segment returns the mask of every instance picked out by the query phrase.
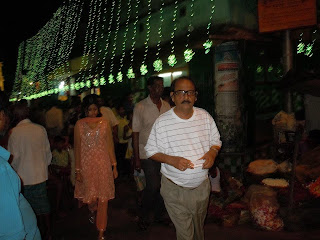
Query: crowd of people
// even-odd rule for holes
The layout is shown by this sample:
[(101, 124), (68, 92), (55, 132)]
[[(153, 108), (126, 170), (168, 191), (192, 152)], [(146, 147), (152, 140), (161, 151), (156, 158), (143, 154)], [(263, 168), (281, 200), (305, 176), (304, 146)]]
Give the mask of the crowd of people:
[[(61, 107), (61, 102), (53, 98), (48, 100), (38, 99), (28, 103), (25, 99), (11, 105), (3, 92), (0, 104), (0, 132), (2, 133), (0, 155), (0, 170), (4, 166), (8, 174), (0, 176), (10, 182), (9, 175), (13, 175), (11, 195), (17, 200), (10, 203), (16, 210), (10, 217), (15, 218), (20, 217), (21, 226), (7, 231), (0, 226), (0, 239), (21, 239), (22, 234), (27, 239), (52, 239), (52, 216), (59, 218), (65, 216), (65, 192), (72, 193), (79, 206), (87, 205), (89, 212), (88, 220), (96, 225), (98, 232), (98, 239), (103, 239), (107, 224), (108, 201), (115, 197), (115, 187), (114, 180), (118, 177), (128, 180), (136, 180), (138, 195), (137, 203), (141, 205), (138, 217), (138, 225), (143, 231), (155, 222), (164, 221), (170, 218), (176, 229), (177, 239), (204, 239), (203, 227), (208, 205), (210, 189), (208, 174), (221, 147), (220, 135), (213, 119), (204, 109), (194, 107), (198, 94), (194, 82), (188, 77), (184, 76), (173, 81), (170, 90), (164, 88), (162, 77), (152, 76), (147, 80), (148, 96), (137, 103), (133, 103), (133, 95), (129, 93), (114, 105), (102, 95), (90, 94), (81, 99), (77, 96), (71, 98), (68, 107)], [(8, 201), (0, 197), (0, 223), (8, 219), (7, 212), (1, 210), (8, 206)], [(49, 201), (48, 186), (53, 186), (55, 190), (55, 201)], [(137, 181), (133, 176), (143, 177), (144, 183)], [(8, 191), (4, 193), (10, 197)]]

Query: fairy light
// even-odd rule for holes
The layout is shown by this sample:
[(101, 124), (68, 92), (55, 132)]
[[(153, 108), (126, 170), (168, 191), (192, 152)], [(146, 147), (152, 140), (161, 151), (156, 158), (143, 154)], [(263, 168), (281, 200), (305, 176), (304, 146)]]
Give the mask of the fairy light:
[[(107, 35), (106, 40), (104, 52), (102, 62), (102, 66), (100, 75), (103, 76), (104, 76), (105, 69), (106, 58), (108, 54), (109, 50), (109, 47), (111, 39), (111, 31), (112, 23), (114, 19), (114, 18), (115, 0), (113, 0), (111, 5), (110, 14), (110, 18), (108, 27), (107, 31)], [(102, 82), (100, 79), (100, 84), (105, 86), (106, 82), (104, 77), (103, 78)], [(104, 19), (104, 24), (102, 25), (105, 25), (106, 19), (105, 17)], [(102, 32), (102, 34), (101, 38), (103, 38), (103, 33), (105, 32)], [(106, 5), (105, 7), (105, 13), (106, 11)]]
[(212, 41), (209, 38), (210, 30), (212, 23), (213, 15), (215, 11), (215, 9), (214, 0), (210, 0), (212, 5), (211, 7), (211, 11), (209, 21), (207, 27), (207, 34), (208, 38), (203, 45), (203, 46), (205, 50), (205, 54), (208, 54), (213, 45)]
[[(116, 20), (116, 28), (114, 33), (113, 49), (111, 55), (110, 75), (109, 76), (109, 83), (113, 84), (114, 83), (115, 83), (114, 77), (112, 73), (113, 72), (114, 64), (114, 60), (116, 52), (117, 46), (117, 41), (119, 29), (120, 24), (121, 8), (121, 1), (119, 1), (118, 6)], [(112, 76), (112, 77), (110, 76), (111, 74)]]
[(134, 53), (136, 41), (137, 31), (137, 25), (139, 18), (139, 8), (140, 0), (138, 0), (136, 1), (135, 10), (135, 19), (133, 25), (133, 32), (131, 48), (130, 55), (130, 66), (127, 73), (127, 77), (130, 79), (135, 78), (135, 74), (133, 70)]
[(154, 71), (158, 72), (162, 71), (163, 67), (163, 64), (161, 59), (159, 58), (161, 49), (161, 44), (160, 46), (162, 39), (162, 29), (164, 18), (163, 19), (163, 14), (164, 0), (161, 0), (160, 15), (160, 22), (158, 32), (158, 40), (156, 48), (157, 48), (156, 59), (153, 63), (154, 69)]
[[(91, 30), (92, 20), (94, 7), (94, 1), (96, 0), (91, 0), (89, 7), (89, 12), (88, 23), (85, 36), (84, 43), (84, 47), (83, 56), (81, 60), (80, 75), (79, 81), (84, 84), (80, 84), (80, 88), (86, 87), (85, 86), (84, 82), (85, 76), (85, 71), (87, 67), (88, 63), (88, 59), (91, 48), (91, 44), (89, 44), (92, 40)], [(90, 34), (89, 32), (90, 30)], [(88, 47), (89, 45), (89, 49)]]
[(149, 48), (148, 44), (149, 44), (150, 35), (151, 29), (150, 25), (151, 13), (151, 0), (148, 0), (148, 13), (146, 23), (147, 32), (146, 33), (146, 39), (144, 43), (144, 45), (145, 49), (142, 63), (140, 68), (140, 72), (143, 76), (147, 74), (148, 72), (148, 70), (146, 64), (146, 60)]
[(194, 4), (195, 0), (191, 0), (190, 9), (190, 15), (189, 20), (190, 18), (188, 29), (187, 36), (186, 47), (185, 45), (186, 49), (184, 52), (184, 58), (187, 63), (191, 61), (194, 55), (195, 54), (193, 50), (189, 48), (189, 44), (191, 32), (193, 27), (194, 7)]
[(88, 75), (90, 79), (89, 79), (91, 82), (91, 76), (93, 75), (92, 70), (93, 72), (93, 66), (94, 58), (97, 53), (97, 45), (99, 33), (99, 29), (101, 16), (102, 2), (102, 0), (98, 0), (98, 2), (96, 2), (94, 10), (94, 18), (92, 28), (92, 33), (94, 37), (92, 44), (91, 59), (90, 63), (91, 62), (88, 72), (89, 73)]
[(174, 41), (175, 33), (177, 29), (177, 15), (178, 5), (178, 1), (176, 0), (175, 2), (175, 6), (173, 16), (173, 30), (171, 34), (171, 54), (168, 58), (168, 62), (169, 66), (174, 67), (176, 65), (177, 61), (176, 57), (174, 53), (175, 49), (174, 45)]
[(125, 25), (125, 30), (123, 38), (122, 49), (122, 55), (120, 59), (120, 68), (117, 76), (117, 80), (118, 82), (122, 82), (123, 80), (122, 67), (123, 69), (123, 61), (125, 57), (126, 53), (126, 49), (127, 37), (129, 29), (129, 22), (131, 15), (131, 0), (128, 0), (127, 4), (128, 8), (127, 13), (127, 19)]
[[(52, 93), (51, 89), (55, 87), (56, 79), (62, 72), (66, 72), (65, 65), (62, 65), (68, 60), (73, 44), (73, 42), (80, 15), (81, 8), (80, 0), (76, 0), (71, 3), (64, 2), (62, 6), (58, 8), (51, 19), (32, 37), (21, 44), (21, 46), (25, 46), (22, 53), (20, 50), (18, 62), (19, 68), (17, 68), (13, 94), (20, 95), (27, 99), (31, 99), (48, 95)], [(22, 69), (26, 71), (22, 77)], [(30, 79), (32, 79), (33, 84), (30, 84)]]

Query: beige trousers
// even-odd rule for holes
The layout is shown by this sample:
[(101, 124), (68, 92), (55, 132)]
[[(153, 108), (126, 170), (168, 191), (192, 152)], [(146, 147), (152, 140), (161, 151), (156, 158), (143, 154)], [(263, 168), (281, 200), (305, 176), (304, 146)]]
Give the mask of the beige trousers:
[(209, 179), (206, 179), (201, 185), (196, 188), (185, 188), (177, 185), (170, 180), (163, 176), (162, 175), (161, 184), (161, 189), (160, 191), (163, 198), (168, 213), (171, 219), (175, 226), (176, 230), (176, 235), (178, 240), (204, 240), (204, 222), (206, 217), (209, 200), (210, 190), (211, 189)]

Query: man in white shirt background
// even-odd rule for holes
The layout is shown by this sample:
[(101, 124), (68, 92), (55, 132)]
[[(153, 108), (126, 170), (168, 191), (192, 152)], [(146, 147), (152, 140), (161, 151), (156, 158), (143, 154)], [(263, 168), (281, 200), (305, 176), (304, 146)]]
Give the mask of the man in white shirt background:
[(139, 171), (143, 168), (146, 180), (146, 187), (143, 194), (141, 215), (139, 221), (139, 227), (144, 231), (153, 220), (161, 220), (161, 215), (165, 211), (162, 198), (160, 194), (160, 163), (148, 159), (144, 148), (146, 144), (153, 124), (159, 116), (170, 109), (169, 104), (161, 99), (164, 87), (163, 84), (163, 78), (157, 76), (153, 76), (147, 79), (147, 85), (149, 92), (149, 96), (136, 104), (134, 108), (133, 116), (132, 129), (132, 135), (135, 169)]
[(208, 177), (208, 171), (213, 165), (216, 157), (221, 146), (220, 135), (213, 119), (206, 110), (193, 106), (197, 98), (197, 93), (194, 82), (189, 77), (181, 77), (173, 81), (170, 94), (172, 99), (176, 106), (169, 111), (161, 115), (155, 122), (150, 133), (147, 144), (145, 148), (147, 157), (161, 163), (161, 171), (162, 175), (161, 184), (161, 191), (167, 211), (176, 229), (177, 240), (191, 240), (195, 239), (200, 240), (204, 239), (204, 233), (203, 229), (208, 205), (211, 187)]
[(102, 115), (102, 117), (106, 119), (112, 128), (113, 137), (114, 141), (114, 145), (118, 143), (118, 126), (119, 122), (117, 118), (110, 107), (105, 106), (105, 101), (102, 97), (98, 97), (98, 103), (100, 107), (100, 112)]
[(46, 187), (46, 182), (48, 179), (48, 166), (51, 162), (52, 155), (51, 153), (50, 146), (46, 130), (43, 126), (33, 123), (29, 118), (29, 110), (27, 106), (22, 104), (17, 103), (13, 109), (13, 116), (18, 123), (12, 130), (8, 142), (8, 149), (14, 157), (11, 164), (21, 179), (23, 186), (22, 190), (23, 194), (30, 204), (37, 216), (39, 223), (40, 231), (43, 230), (40, 226), (45, 226), (45, 233), (47, 238), (50, 238), (51, 233), (50, 212), (50, 207)]

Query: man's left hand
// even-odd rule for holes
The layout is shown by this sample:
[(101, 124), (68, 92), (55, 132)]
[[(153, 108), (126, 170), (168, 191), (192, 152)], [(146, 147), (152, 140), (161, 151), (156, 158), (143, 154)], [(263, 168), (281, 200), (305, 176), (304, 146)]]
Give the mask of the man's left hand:
[(211, 150), (210, 150), (202, 156), (199, 160), (202, 159), (206, 160), (205, 161), (202, 168), (205, 169), (210, 169), (213, 165), (215, 161), (215, 159), (217, 155), (217, 151)]

